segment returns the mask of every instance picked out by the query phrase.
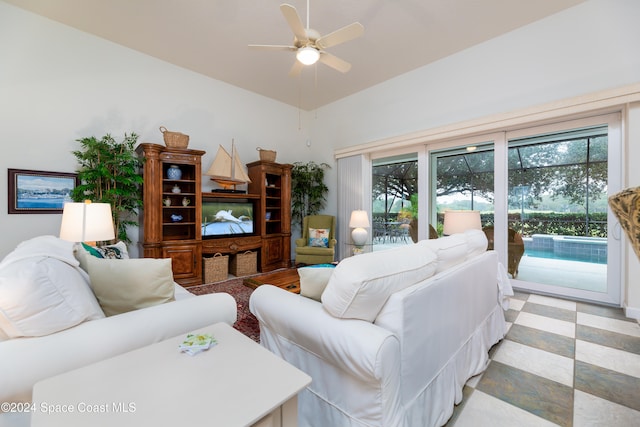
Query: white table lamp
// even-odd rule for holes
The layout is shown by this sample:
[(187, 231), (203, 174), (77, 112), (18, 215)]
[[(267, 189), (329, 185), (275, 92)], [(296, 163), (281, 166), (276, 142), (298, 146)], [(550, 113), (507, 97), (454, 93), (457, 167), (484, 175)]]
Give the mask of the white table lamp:
[(480, 212), (473, 210), (448, 210), (444, 212), (444, 216), (443, 235), (450, 235), (463, 232), (470, 229), (475, 229), (482, 230)]
[(354, 228), (351, 234), (353, 242), (356, 246), (363, 246), (367, 242), (368, 234), (365, 228), (371, 227), (370, 225), (367, 212), (363, 210), (354, 210), (351, 214), (349, 225), (350, 228)]
[(91, 242), (111, 240), (115, 238), (115, 236), (110, 204), (106, 203), (92, 203), (89, 199), (83, 203), (64, 203), (62, 222), (60, 229), (60, 238), (64, 240), (75, 242)]

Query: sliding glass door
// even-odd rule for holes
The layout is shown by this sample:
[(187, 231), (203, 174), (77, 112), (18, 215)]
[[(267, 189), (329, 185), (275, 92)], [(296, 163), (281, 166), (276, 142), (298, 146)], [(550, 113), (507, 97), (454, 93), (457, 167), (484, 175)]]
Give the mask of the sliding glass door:
[(620, 121), (618, 115), (608, 115), (501, 133), (481, 138), (449, 142), (428, 147), (430, 192), (429, 197), (429, 221), (441, 230), (444, 209), (472, 209), (481, 211), (482, 226), (512, 278), (513, 287), (531, 291), (619, 305), (621, 292), (621, 248), (619, 224), (606, 205), (608, 196), (620, 190), (621, 182), (621, 152)]
[(383, 250), (417, 241), (418, 225), (418, 158), (417, 153), (409, 153), (405, 154), (388, 156), (372, 160), (372, 236), (373, 250)]
[(494, 223), (494, 203), (495, 199), (494, 184), (495, 177), (494, 166), (494, 143), (485, 141), (480, 143), (472, 142), (466, 145), (432, 151), (430, 170), (432, 218), (431, 223), (441, 237), (442, 233), (444, 213), (445, 210), (480, 210), (482, 227), (492, 227)]
[(533, 291), (614, 304), (620, 304), (621, 236), (613, 232), (619, 225), (608, 209), (607, 197), (620, 189), (620, 146), (619, 121), (613, 115), (507, 133), (508, 147), (508, 216), (507, 225), (509, 234), (522, 236), (524, 250), (521, 256), (509, 258), (510, 262), (517, 263), (514, 273), (514, 285)]

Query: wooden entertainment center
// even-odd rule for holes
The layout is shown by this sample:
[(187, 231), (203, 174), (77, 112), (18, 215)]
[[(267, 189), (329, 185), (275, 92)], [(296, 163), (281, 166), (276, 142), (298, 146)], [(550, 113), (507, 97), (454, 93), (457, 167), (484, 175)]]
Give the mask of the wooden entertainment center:
[[(252, 162), (247, 165), (250, 180), (247, 193), (212, 192), (202, 192), (202, 180), (201, 159), (205, 152), (200, 150), (170, 148), (158, 144), (142, 143), (136, 149), (137, 153), (145, 159), (143, 174), (143, 208), (140, 215), (140, 240), (142, 244), (144, 257), (161, 258), (171, 258), (175, 281), (186, 287), (202, 284), (202, 257), (217, 254), (233, 255), (249, 251), (257, 251), (258, 271), (265, 272), (291, 265), (291, 235), (290, 190), (292, 165), (263, 161)], [(202, 239), (202, 198), (248, 200), (254, 202), (254, 234), (246, 236), (230, 236)]]

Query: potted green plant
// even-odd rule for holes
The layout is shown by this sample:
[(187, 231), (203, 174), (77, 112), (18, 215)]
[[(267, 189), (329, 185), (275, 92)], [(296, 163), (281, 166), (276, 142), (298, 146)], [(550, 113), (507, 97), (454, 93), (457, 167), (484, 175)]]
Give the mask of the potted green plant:
[(410, 196), (411, 208), (407, 209), (408, 215), (406, 215), (410, 218), (409, 227), (409, 233), (412, 240), (415, 244), (418, 240), (418, 195), (419, 194), (415, 193)]
[(305, 216), (318, 214), (325, 204), (328, 188), (324, 183), (324, 178), (325, 170), (331, 167), (325, 163), (318, 164), (312, 161), (306, 163), (298, 162), (294, 163), (292, 168), (291, 179), (292, 223), (297, 224), (302, 228), (303, 220)]
[(74, 201), (90, 200), (94, 202), (108, 203), (111, 205), (117, 239), (129, 243), (131, 239), (127, 238), (127, 228), (138, 224), (137, 218), (138, 210), (142, 204), (142, 195), (141, 191), (142, 177), (139, 173), (142, 161), (134, 151), (139, 136), (135, 133), (125, 134), (123, 141), (118, 143), (109, 133), (99, 139), (93, 136), (76, 140), (83, 148), (72, 152), (79, 162), (80, 166), (78, 173), (80, 183), (72, 192), (71, 196)]

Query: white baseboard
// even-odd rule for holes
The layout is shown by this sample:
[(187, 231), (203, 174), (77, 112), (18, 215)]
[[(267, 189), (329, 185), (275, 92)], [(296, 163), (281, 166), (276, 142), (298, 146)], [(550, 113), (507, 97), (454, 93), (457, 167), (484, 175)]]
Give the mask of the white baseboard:
[(632, 307), (626, 306), (624, 308), (625, 315), (626, 317), (635, 319), (640, 321), (640, 308), (636, 307)]

